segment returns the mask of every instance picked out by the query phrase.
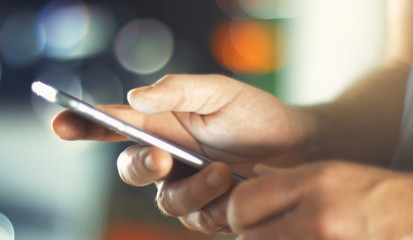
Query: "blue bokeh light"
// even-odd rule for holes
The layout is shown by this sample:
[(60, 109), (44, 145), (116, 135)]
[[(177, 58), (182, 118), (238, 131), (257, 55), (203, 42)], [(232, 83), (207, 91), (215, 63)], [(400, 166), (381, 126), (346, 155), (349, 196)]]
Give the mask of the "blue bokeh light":
[(10, 16), (5, 22), (0, 31), (0, 49), (5, 63), (17, 66), (25, 66), (31, 63), (41, 56), (45, 42), (45, 38), (42, 31), (36, 31), (35, 24), (36, 14), (30, 11), (20, 11)]
[(56, 1), (47, 5), (39, 15), (37, 26), (38, 32), (43, 32), (45, 36), (45, 55), (51, 57), (57, 57), (64, 56), (72, 51), (79, 45), (84, 38), (88, 30), (90, 19), (89, 10), (87, 6), (80, 2), (74, 2)]

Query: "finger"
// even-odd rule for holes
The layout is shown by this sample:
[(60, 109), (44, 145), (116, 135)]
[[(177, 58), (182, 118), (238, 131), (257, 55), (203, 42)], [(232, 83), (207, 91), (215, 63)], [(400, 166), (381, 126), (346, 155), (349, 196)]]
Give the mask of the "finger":
[(124, 141), (128, 140), (127, 138), (114, 132), (109, 129), (91, 121), (84, 118), (68, 110), (67, 110), (60, 113), (53, 119), (52, 124), (52, 128), (56, 135), (65, 140), (80, 140), (78, 139), (87, 140), (112, 141)]
[(150, 184), (158, 180), (165, 178), (170, 172), (172, 168), (173, 162), (172, 158), (170, 154), (160, 149), (153, 147), (147, 147), (133, 146), (124, 150), (120, 155), (117, 162), (118, 170), (120, 176), (124, 182), (130, 185), (137, 186), (142, 186)]
[(167, 75), (152, 86), (135, 89), (128, 93), (128, 101), (133, 108), (146, 113), (160, 113), (172, 111), (183, 112), (194, 112), (200, 114), (208, 114), (216, 111), (224, 106), (235, 98), (245, 85), (240, 82), (220, 75)]
[(252, 172), (252, 173), (254, 177), (258, 177), (278, 172), (278, 173), (282, 173), (282, 169), (279, 169), (278, 171), (273, 167), (268, 166), (263, 164), (257, 164), (253, 167)]
[(253, 226), (247, 228), (240, 233), (237, 240), (254, 240), (258, 239), (262, 240), (285, 239), (302, 239), (306, 237), (312, 238), (305, 233), (300, 223), (303, 222), (299, 219), (298, 219), (293, 215), (278, 215), (271, 218), (265, 220)]
[(187, 178), (172, 182), (167, 182), (160, 184), (157, 197), (159, 208), (166, 214), (170, 216), (183, 216), (202, 208), (229, 190), (232, 183), (232, 176), (228, 166), (222, 163), (216, 162), (208, 166), (204, 169), (193, 175)]
[[(66, 140), (76, 140), (80, 139), (87, 140), (112, 141), (125, 141), (129, 139), (101, 125), (86, 119), (73, 112), (66, 110), (56, 115), (52, 122), (52, 128), (59, 137)], [(143, 125), (145, 115), (134, 110), (130, 106), (124, 105), (111, 105), (107, 106), (99, 105), (96, 107), (105, 112), (127, 122), (132, 122), (137, 125)]]
[(295, 206), (298, 202), (301, 196), (302, 189), (295, 183), (294, 175), (292, 170), (284, 170), (272, 168), (272, 173), (247, 181), (243, 182), (236, 186), (231, 194), (228, 206), (228, 221), (232, 230), (238, 233), (249, 226), (253, 225), (267, 218), (281, 213)]
[[(99, 105), (95, 106), (108, 114), (116, 117), (123, 121), (170, 141), (186, 147), (195, 151), (200, 152), (199, 144), (194, 139), (182, 126), (172, 113), (150, 115), (139, 112), (127, 105)], [(111, 130), (106, 127), (86, 119), (68, 110), (66, 110), (57, 115), (52, 122), (52, 127), (55, 133), (61, 138), (67, 140), (87, 140), (110, 141), (130, 141), (130, 139)]]
[(180, 218), (181, 222), (189, 229), (196, 231), (202, 232), (207, 234), (218, 233), (227, 233), (231, 232), (228, 225), (227, 218), (227, 210), (228, 200), (229, 194), (227, 193), (217, 199), (200, 210), (188, 214)]

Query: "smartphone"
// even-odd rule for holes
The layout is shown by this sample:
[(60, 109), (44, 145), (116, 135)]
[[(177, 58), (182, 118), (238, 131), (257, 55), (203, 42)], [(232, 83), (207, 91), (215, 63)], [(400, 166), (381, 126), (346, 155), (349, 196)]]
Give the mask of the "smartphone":
[[(196, 169), (201, 169), (207, 166), (213, 162), (212, 160), (183, 148), (147, 132), (142, 129), (133, 126), (92, 106), (92, 105), (78, 99), (64, 92), (42, 82), (37, 81), (32, 83), (31, 89), (34, 93), (48, 101), (59, 105), (70, 110), (79, 115), (104, 126), (120, 134), (125, 136), (131, 140), (140, 144), (155, 146), (168, 152), (172, 155), (174, 159), (179, 161)], [(246, 178), (234, 172), (232, 172), (233, 179), (237, 182), (245, 180)]]

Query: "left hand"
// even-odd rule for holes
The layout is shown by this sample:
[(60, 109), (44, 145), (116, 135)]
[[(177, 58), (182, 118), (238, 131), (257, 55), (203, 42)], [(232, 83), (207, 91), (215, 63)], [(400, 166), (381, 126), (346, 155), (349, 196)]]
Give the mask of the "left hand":
[(413, 176), (408, 174), (394, 172), (372, 167), (340, 162), (327, 162), (307, 165), (290, 169), (278, 169), (260, 165), (254, 168), (255, 178), (240, 184), (235, 188), (230, 197), (228, 209), (228, 218), (231, 229), (239, 234), (239, 240), (292, 239), (302, 240), (309, 239), (347, 240), (354, 239), (374, 240), (383, 239), (413, 239)]

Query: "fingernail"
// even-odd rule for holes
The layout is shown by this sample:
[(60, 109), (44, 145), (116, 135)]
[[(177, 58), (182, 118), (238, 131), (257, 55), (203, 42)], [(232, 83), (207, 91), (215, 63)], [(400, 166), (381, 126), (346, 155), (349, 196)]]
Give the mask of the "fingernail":
[(239, 235), (241, 236), (236, 236), (238, 237), (234, 240), (244, 240), (245, 239), (243, 235)]
[(258, 164), (253, 167), (253, 176), (261, 176), (266, 174), (267, 172), (268, 174), (268, 167), (264, 165), (260, 164)]
[(134, 93), (144, 91), (148, 89), (148, 88), (152, 88), (154, 86), (145, 86), (143, 87), (137, 88), (130, 90), (127, 94), (127, 98), (129, 103), (130, 102), (132, 98)]
[(158, 170), (156, 164), (154, 162), (151, 154), (149, 154), (145, 157), (144, 162), (144, 163), (147, 169), (151, 171), (156, 172)]
[(208, 175), (206, 181), (207, 185), (212, 188), (215, 188), (223, 184), (224, 180), (222, 178), (214, 168)]

